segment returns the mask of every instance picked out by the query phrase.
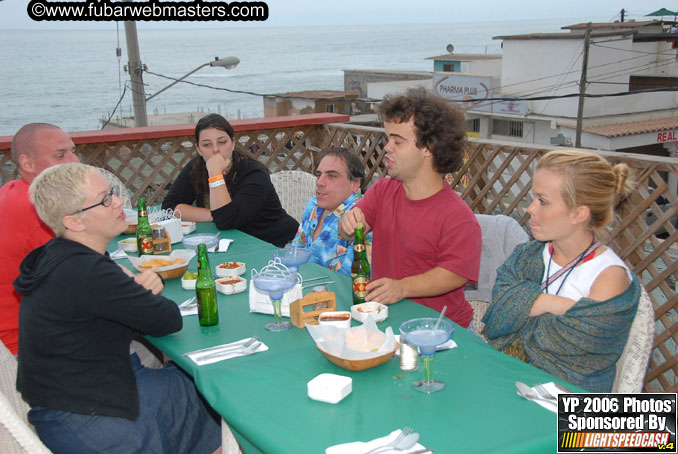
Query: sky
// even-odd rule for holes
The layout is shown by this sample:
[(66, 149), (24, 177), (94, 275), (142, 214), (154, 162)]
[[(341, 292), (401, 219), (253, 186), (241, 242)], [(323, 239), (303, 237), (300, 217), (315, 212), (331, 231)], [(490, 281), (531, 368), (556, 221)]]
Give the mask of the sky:
[[(275, 27), (296, 26), (434, 23), (445, 22), (523, 20), (582, 17), (618, 19), (621, 8), (626, 9), (628, 18), (639, 20), (648, 19), (644, 15), (664, 7), (672, 11), (671, 2), (656, 0), (645, 1), (593, 0), (546, 1), (542, 0), (477, 0), (473, 2), (466, 0), (333, 0), (268, 0), (269, 18), (263, 22), (228, 22), (229, 27)], [(28, 0), (0, 0), (0, 30), (15, 29), (96, 29), (105, 27), (105, 23), (87, 22), (35, 22), (27, 14)], [(165, 22), (141, 22), (137, 23), (138, 29), (158, 28), (169, 29), (174, 28), (217, 27), (224, 26), (219, 22)], [(674, 17), (664, 17), (668, 21)]]

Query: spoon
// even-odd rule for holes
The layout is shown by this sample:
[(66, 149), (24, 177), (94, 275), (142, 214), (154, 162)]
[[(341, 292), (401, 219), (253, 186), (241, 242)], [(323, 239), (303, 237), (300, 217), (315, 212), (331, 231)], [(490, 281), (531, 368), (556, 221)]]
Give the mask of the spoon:
[[(374, 451), (375, 454), (381, 452), (385, 450), (394, 450), (403, 451), (408, 450), (414, 446), (418, 442), (419, 436), (418, 432), (413, 432), (399, 439), (396, 439), (394, 443), (389, 446), (382, 446)], [(373, 451), (369, 451), (371, 454)]]
[(549, 399), (535, 394), (529, 386), (519, 381), (516, 381), (515, 384), (517, 392), (523, 397), (529, 400), (544, 400), (549, 402), (553, 402), (553, 399)]

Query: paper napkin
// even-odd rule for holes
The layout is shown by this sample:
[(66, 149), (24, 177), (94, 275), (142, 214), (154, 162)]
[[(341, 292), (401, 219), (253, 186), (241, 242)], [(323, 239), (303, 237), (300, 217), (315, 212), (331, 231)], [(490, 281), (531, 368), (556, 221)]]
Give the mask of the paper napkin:
[[(557, 401), (541, 399), (537, 399), (532, 401), (547, 409), (557, 414)], [(558, 394), (563, 392), (558, 389), (553, 382), (549, 382), (541, 385), (553, 396), (557, 396)], [(536, 386), (530, 388), (534, 395), (541, 396), (541, 393), (537, 392)]]
[[(391, 442), (400, 434), (401, 430), (397, 429), (386, 436), (378, 438), (368, 442), (351, 442), (332, 446), (326, 449), (325, 454), (362, 454)], [(408, 450), (401, 451), (392, 449), (377, 451), (381, 454), (406, 454), (411, 453), (425, 449), (426, 448), (422, 445), (418, 443)]]
[[(228, 249), (230, 245), (233, 241), (232, 239), (220, 239), (219, 242), (219, 251), (217, 252), (222, 253), (227, 252)], [(216, 248), (216, 246), (211, 248), (210, 249), (209, 247), (208, 252), (215, 252)]]
[(266, 351), (269, 349), (267, 345), (259, 341), (259, 346), (254, 350), (248, 350), (247, 353), (243, 353), (242, 349), (242, 345), (247, 342), (250, 338), (246, 338), (235, 342), (218, 346), (211, 350), (192, 353), (186, 355), (199, 366), (200, 366), (230, 359), (237, 357)]
[(114, 260), (128, 258), (126, 252), (121, 249), (117, 249), (117, 250), (111, 253), (109, 253), (110, 258)]

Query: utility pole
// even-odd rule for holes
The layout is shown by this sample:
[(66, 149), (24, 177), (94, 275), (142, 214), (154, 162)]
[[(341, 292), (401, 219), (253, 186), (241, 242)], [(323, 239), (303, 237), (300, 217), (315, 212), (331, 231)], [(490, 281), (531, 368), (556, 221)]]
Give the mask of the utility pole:
[(625, 10), (623, 7), (620, 12), (621, 14), (621, 23), (624, 23), (625, 19)]
[(579, 87), (580, 87), (579, 94), (578, 110), (577, 115), (576, 136), (575, 147), (580, 148), (581, 146), (581, 138), (583, 118), (583, 114), (587, 80), (587, 72), (590, 38), (592, 25), (589, 21), (587, 24), (584, 39), (584, 45), (582, 70)]
[[(128, 69), (130, 76), (131, 88), (133, 97), (134, 117), (136, 127), (148, 126), (147, 112), (146, 107), (145, 94), (142, 75), (143, 69), (141, 61), (138, 40), (136, 25), (135, 21), (125, 21), (125, 33), (128, 56)], [(129, 2), (133, 0), (123, 0)]]

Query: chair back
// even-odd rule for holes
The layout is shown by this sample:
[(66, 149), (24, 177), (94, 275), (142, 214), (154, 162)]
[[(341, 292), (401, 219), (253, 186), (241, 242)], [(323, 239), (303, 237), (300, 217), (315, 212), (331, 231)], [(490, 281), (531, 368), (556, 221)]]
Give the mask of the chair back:
[(479, 277), (477, 285), (467, 287), (464, 292), (467, 301), (479, 301), (491, 303), (492, 291), (496, 278), (496, 271), (514, 250), (515, 246), (528, 240), (528, 236), (519, 223), (510, 217), (502, 215), (489, 215), (477, 214), (476, 217), (481, 228), (482, 236), (482, 245)]
[(119, 197), (123, 203), (123, 209), (132, 209), (131, 198), (131, 193), (117, 176), (111, 172), (107, 170), (102, 168), (97, 169), (104, 175), (111, 185), (112, 188), (117, 186), (119, 193), (118, 199)]
[(304, 209), (310, 199), (315, 196), (315, 189), (316, 177), (308, 172), (296, 170), (290, 171), (281, 171), (271, 174), (271, 180), (280, 199), (283, 209), (291, 216), (300, 223)]
[(613, 385), (612, 392), (627, 393), (637, 393), (642, 392), (645, 377), (647, 370), (654, 339), (655, 331), (654, 325), (655, 319), (652, 303), (646, 291), (642, 286), (638, 308), (630, 329), (629, 336), (622, 353), (616, 364), (616, 373)]
[(486, 312), (489, 306), (489, 303), (484, 301), (471, 300), (470, 303), (474, 311), (472, 320), (473, 326), (477, 334), (481, 339), (487, 343), (489, 341), (483, 333), (485, 325), (482, 321), (482, 319)]
[(0, 452), (8, 454), (47, 454), (51, 453), (40, 440), (35, 432), (28, 423), (26, 415), (29, 409), (28, 405), (23, 401), (20, 395), (16, 390), (17, 360), (6, 347), (0, 341)]

